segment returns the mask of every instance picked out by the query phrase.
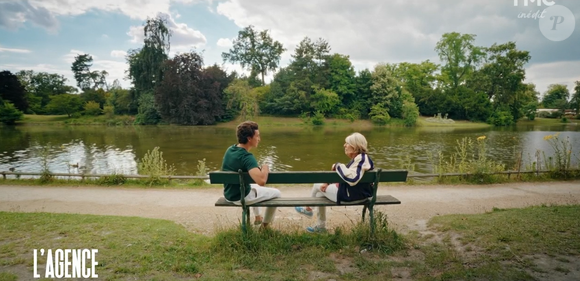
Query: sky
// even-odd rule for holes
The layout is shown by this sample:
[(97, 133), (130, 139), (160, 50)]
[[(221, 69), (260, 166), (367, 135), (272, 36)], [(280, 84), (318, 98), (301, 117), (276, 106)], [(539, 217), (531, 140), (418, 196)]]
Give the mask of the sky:
[[(206, 67), (215, 63), (223, 66), (227, 71), (241, 71), (240, 66), (222, 62), (221, 54), (229, 50), (239, 31), (252, 24), (257, 30), (269, 30), (273, 39), (281, 42), (286, 50), (282, 55), (280, 66), (288, 66), (297, 44), (307, 36), (314, 40), (322, 38), (329, 42), (333, 53), (348, 55), (356, 70), (371, 69), (378, 63), (420, 62), (426, 60), (441, 63), (434, 47), (444, 33), (453, 32), (476, 35), (475, 45), (484, 47), (514, 41), (518, 49), (529, 51), (532, 59), (526, 65), (526, 82), (536, 84), (536, 89), (543, 94), (550, 84), (565, 84), (572, 94), (575, 81), (580, 81), (580, 1), (574, 0), (380, 0), (339, 1), (323, 0), (310, 1), (265, 0), (55, 0), (0, 0), (0, 69), (9, 71), (30, 70), (60, 74), (67, 78), (70, 85), (76, 85), (70, 66), (76, 55), (86, 53), (93, 56), (92, 70), (107, 70), (109, 84), (118, 79), (124, 88), (132, 86), (125, 73), (127, 67), (125, 56), (128, 50), (143, 47), (142, 27), (146, 19), (161, 14), (166, 15), (172, 34), (170, 56), (194, 50), (202, 54)], [(266, 79), (271, 81), (272, 73)]]

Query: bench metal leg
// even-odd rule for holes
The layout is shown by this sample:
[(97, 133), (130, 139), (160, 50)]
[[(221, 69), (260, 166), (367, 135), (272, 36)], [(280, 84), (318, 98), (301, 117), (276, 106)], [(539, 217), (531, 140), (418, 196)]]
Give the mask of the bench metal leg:
[(365, 217), (367, 209), (368, 209), (368, 205), (365, 204), (363, 208), (362, 215), (362, 222), (366, 221), (365, 220)]
[(248, 207), (242, 207), (243, 211), (242, 216), (242, 229), (244, 233), (247, 233), (247, 228), (250, 222), (250, 208)]
[(374, 235), (375, 222), (374, 221), (374, 210), (373, 206), (369, 206), (370, 225), (371, 229), (371, 237), (375, 236)]

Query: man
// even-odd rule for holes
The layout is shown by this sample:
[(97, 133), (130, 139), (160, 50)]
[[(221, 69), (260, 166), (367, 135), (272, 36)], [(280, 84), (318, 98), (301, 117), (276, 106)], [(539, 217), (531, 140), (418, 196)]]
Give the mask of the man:
[[(250, 205), (255, 203), (272, 199), (280, 196), (280, 191), (276, 189), (272, 188), (263, 187), (267, 182), (269, 171), (269, 166), (265, 164), (261, 166), (259, 166), (253, 154), (249, 152), (252, 148), (256, 148), (261, 140), (257, 122), (247, 121), (237, 125), (237, 133), (238, 143), (231, 146), (225, 152), (222, 164), (222, 171), (232, 171), (237, 172), (241, 169), (244, 172), (248, 172), (250, 176), (256, 184), (252, 184), (250, 189), (246, 189), (246, 194), (241, 194), (240, 185), (232, 184), (224, 184), (224, 195), (225, 199), (235, 204), (241, 205), (241, 196), (244, 196), (246, 204)], [(267, 228), (269, 224), (273, 221), (276, 209), (275, 207), (267, 207), (264, 217), (262, 221), (257, 207), (252, 208), (256, 214), (256, 221), (261, 223), (261, 228)]]

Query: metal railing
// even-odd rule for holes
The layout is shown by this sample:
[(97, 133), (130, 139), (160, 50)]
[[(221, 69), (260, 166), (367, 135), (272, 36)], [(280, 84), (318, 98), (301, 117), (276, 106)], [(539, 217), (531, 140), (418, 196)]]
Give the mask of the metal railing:
[[(129, 178), (144, 179), (152, 177), (148, 175), (135, 175), (113, 174), (83, 174), (61, 173), (48, 173), (48, 175), (56, 177), (77, 177), (82, 179), (89, 178), (96, 178), (112, 176), (121, 176), (125, 178)], [(475, 175), (481, 175), (483, 174), (461, 173), (445, 173), (443, 174), (411, 174), (406, 177), (409, 178), (418, 178), (441, 177), (466, 176)], [(539, 171), (506, 171), (490, 173), (483, 173), (486, 175), (494, 175), (501, 174), (508, 175), (509, 179), (511, 175), (526, 174), (534, 174), (538, 175), (544, 173), (554, 172), (553, 171), (547, 170)], [(12, 171), (0, 171), (3, 179), (7, 179), (7, 175), (22, 176), (37, 176), (46, 175), (47, 173), (20, 172)], [(170, 180), (177, 179), (200, 179), (204, 180), (209, 179), (209, 176), (187, 176), (168, 175), (164, 176), (160, 176), (157, 178)], [(566, 170), (568, 172), (579, 171), (577, 170)]]

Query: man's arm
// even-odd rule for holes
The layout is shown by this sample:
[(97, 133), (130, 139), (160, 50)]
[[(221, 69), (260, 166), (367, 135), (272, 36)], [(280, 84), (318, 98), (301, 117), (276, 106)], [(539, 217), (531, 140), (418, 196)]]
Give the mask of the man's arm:
[(263, 186), (266, 184), (268, 178), (269, 170), (269, 166), (265, 164), (263, 165), (262, 165), (261, 169), (257, 167), (250, 170), (249, 169), (249, 174), (256, 184)]

